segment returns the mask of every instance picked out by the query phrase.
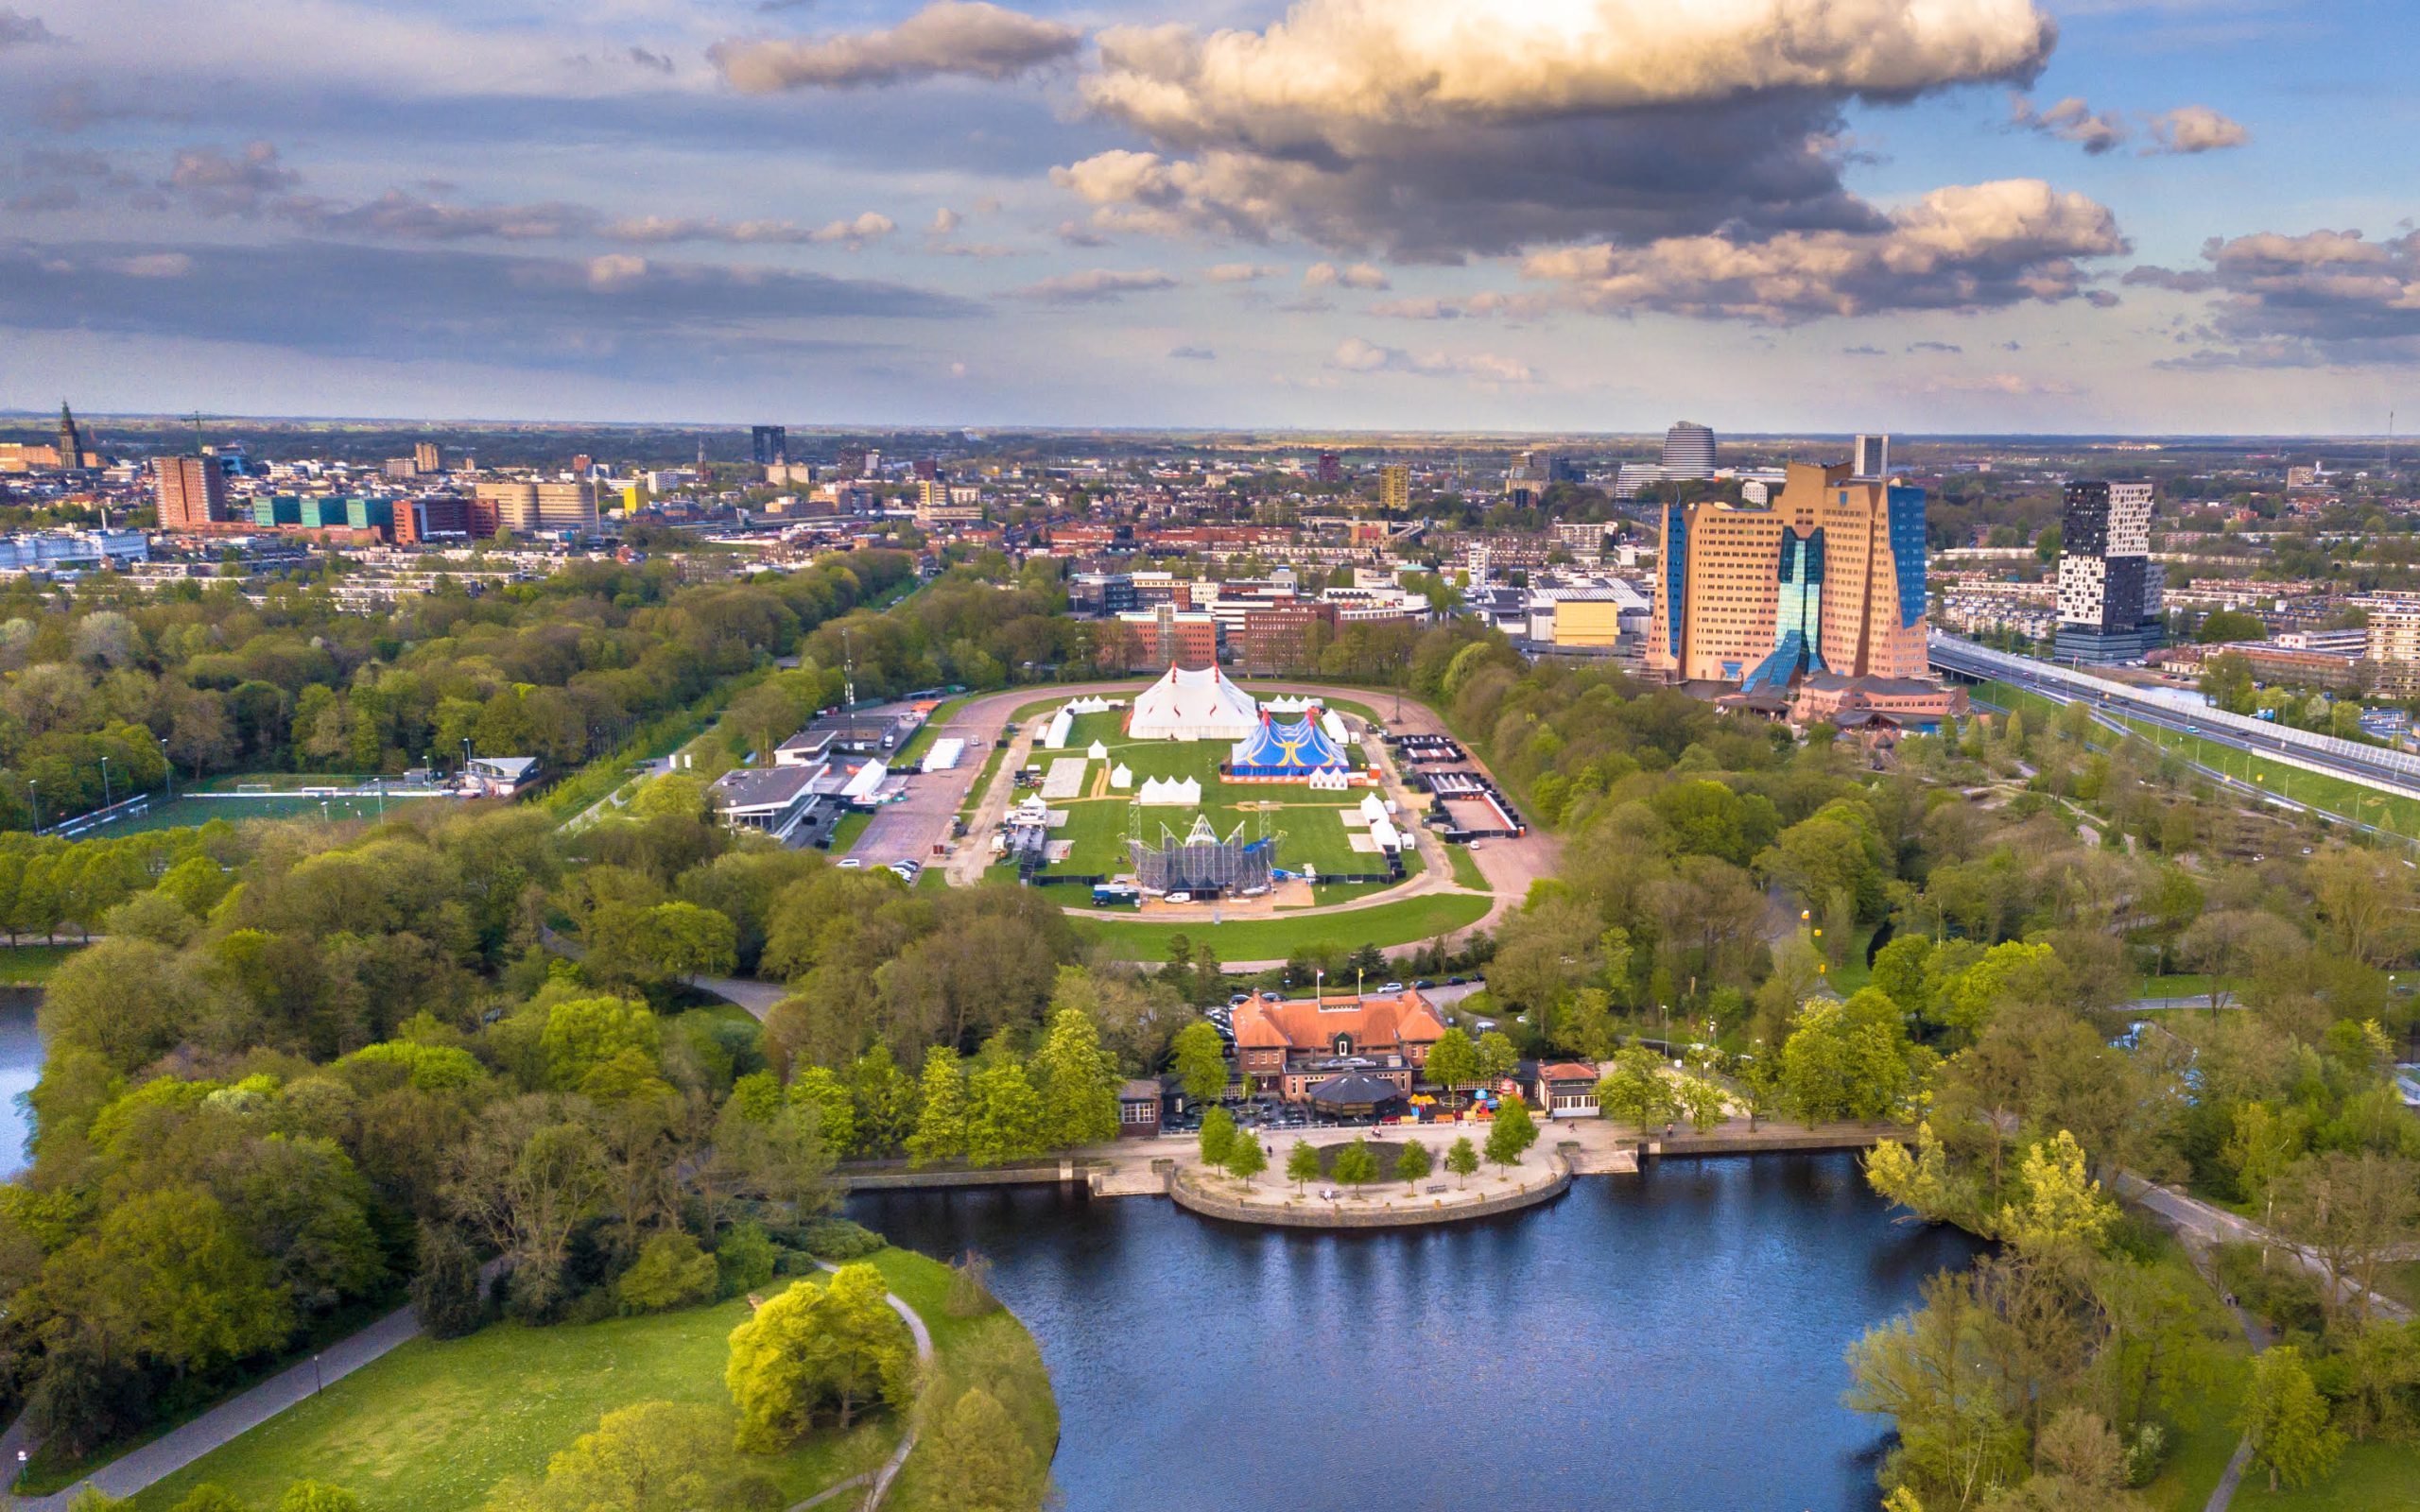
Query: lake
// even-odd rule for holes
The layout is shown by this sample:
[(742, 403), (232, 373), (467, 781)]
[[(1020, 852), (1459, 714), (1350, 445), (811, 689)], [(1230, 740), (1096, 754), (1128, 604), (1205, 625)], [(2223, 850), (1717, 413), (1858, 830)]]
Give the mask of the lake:
[(27, 1163), (26, 1145), (31, 1132), (31, 1117), (22, 1099), (37, 1083), (42, 1070), (43, 1051), (35, 1019), (39, 993), (23, 991), (0, 991), (0, 1178), (15, 1174)]
[(1155, 1198), (1088, 1198), (1047, 1187), (861, 1194), (846, 1211), (899, 1244), (946, 1257), (972, 1246), (993, 1258), (994, 1288), (1041, 1342), (1063, 1417), (1054, 1474), (1071, 1512), (1285, 1512), (1334, 1508), (1452, 1512), (1506, 1505), (1652, 1512), (1872, 1512), (1886, 1423), (1843, 1410), (1844, 1349), (1869, 1327), (1912, 1307), (1926, 1276), (1968, 1263), (1979, 1246), (1958, 1231), (1894, 1223), (1846, 1153), (1650, 1161), (1637, 1177), (1582, 1177), (1552, 1206), (1495, 1221), (1392, 1233), (1324, 1234), (1214, 1225)]

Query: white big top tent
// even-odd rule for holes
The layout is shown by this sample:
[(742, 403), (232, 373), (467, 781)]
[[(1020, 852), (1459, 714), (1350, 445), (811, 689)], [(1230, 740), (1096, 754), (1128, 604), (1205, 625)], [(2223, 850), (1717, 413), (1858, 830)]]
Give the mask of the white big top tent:
[(1261, 722), (1257, 702), (1212, 666), (1193, 671), (1172, 666), (1160, 680), (1135, 698), (1127, 729), (1132, 738), (1233, 742), (1254, 732)]

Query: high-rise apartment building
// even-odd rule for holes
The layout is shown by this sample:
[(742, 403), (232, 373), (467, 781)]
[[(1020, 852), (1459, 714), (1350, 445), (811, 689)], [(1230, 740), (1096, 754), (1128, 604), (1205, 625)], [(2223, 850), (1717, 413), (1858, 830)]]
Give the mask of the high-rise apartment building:
[(438, 442), (424, 440), (415, 443), (413, 451), (413, 463), (418, 473), (424, 475), (439, 473), (444, 472), (444, 460), (441, 445)]
[(2150, 559), (2151, 484), (2077, 480), (2066, 486), (2062, 511), (2062, 550), (2057, 581), (2058, 627), (2054, 651), (2059, 660), (2111, 664), (2138, 659), (2164, 642), (2158, 569)]
[(1410, 467), (1407, 464), (1394, 463), (1383, 466), (1380, 471), (1378, 501), (1379, 508), (1386, 512), (1408, 512), (1410, 505)]
[(479, 482), (475, 490), (474, 518), (482, 524), (492, 520), (491, 532), (497, 527), (516, 534), (596, 533), (598, 524), (596, 487), (590, 482)]
[(1664, 507), (1662, 551), (1646, 658), (1648, 667), (1682, 680), (1723, 680), (1757, 691), (1778, 692), (1810, 673), (1919, 679), (1927, 675), (1926, 493), (1919, 489), (1852, 477), (1850, 466), (1790, 465), (1779, 499), (1759, 508), (1717, 500)]
[(787, 465), (786, 427), (779, 425), (753, 425), (751, 432), (752, 458), (757, 466)]
[(161, 457), (155, 462), (160, 528), (168, 531), (199, 529), (228, 519), (228, 498), (224, 474), (217, 458), (193, 455)]
[(1668, 429), (1660, 455), (1660, 474), (1667, 479), (1708, 479), (1715, 475), (1717, 452), (1715, 434), (1708, 426), (1689, 421), (1678, 421)]

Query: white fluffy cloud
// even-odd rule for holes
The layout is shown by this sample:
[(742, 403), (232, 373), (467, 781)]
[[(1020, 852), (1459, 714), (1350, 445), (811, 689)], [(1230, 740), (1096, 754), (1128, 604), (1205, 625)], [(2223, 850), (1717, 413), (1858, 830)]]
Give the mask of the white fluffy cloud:
[(896, 223), (888, 215), (869, 211), (851, 218), (833, 220), (809, 233), (807, 239), (815, 243), (842, 244), (854, 250), (868, 242), (885, 237), (896, 231)]
[(1080, 83), (1091, 111), (1137, 131), (1150, 146), (1101, 153), (1058, 170), (1057, 181), (1094, 205), (1096, 225), (1162, 232), (1198, 231), (1254, 236), (1292, 233), (1339, 249), (1447, 261), (1553, 240), (1686, 233), (1723, 226), (1853, 226), (1873, 216), (1839, 184), (1841, 109), (1849, 98), (1897, 100), (1962, 83), (2029, 79), (2048, 55), (2055, 27), (2030, 0), (1582, 0), (1509, 8), (1494, 0), (1302, 0), (1266, 30), (1115, 26), (1099, 33), (1099, 65)]
[(1517, 358), (1493, 353), (1410, 352), (1352, 336), (1341, 341), (1323, 364), (1334, 371), (1358, 373), (1392, 372), (1426, 377), (1459, 377), (1477, 383), (1493, 386), (1530, 385), (1538, 381), (1530, 367)]
[(2152, 146), (2145, 151), (2185, 155), (2236, 147), (2250, 142), (2250, 132), (2243, 125), (2208, 107), (2189, 104), (2154, 116), (2151, 122)]
[(2177, 364), (2193, 367), (2420, 363), (2420, 232), (2374, 242), (2356, 230), (2322, 230), (2301, 234), (2261, 232), (2204, 243), (2202, 269), (2135, 268), (2126, 282), (2213, 296), (2211, 325), (2194, 335), (2202, 345)]
[(1020, 298), (1060, 304), (1105, 302), (1134, 293), (1175, 288), (1179, 280), (1160, 269), (1089, 269), (1048, 278), (1015, 291)]
[(2121, 114), (2114, 111), (2093, 112), (2083, 98), (2066, 96), (2047, 109), (2038, 109), (2023, 94), (2011, 95), (2010, 126), (2079, 145), (2089, 155), (2100, 155), (2112, 150), (2132, 137), (2132, 129)]
[(1366, 263), (1354, 264), (1340, 268), (1331, 263), (1323, 261), (1314, 264), (1305, 270), (1303, 283), (1305, 288), (1333, 286), (1370, 291), (1384, 291), (1392, 286), (1390, 278), (1382, 269)]
[(2058, 192), (2041, 180), (2020, 180), (1939, 189), (1893, 214), (1879, 230), (1792, 232), (1752, 242), (1713, 235), (1664, 239), (1633, 249), (1605, 243), (1537, 252), (1523, 265), (1526, 276), (1560, 284), (1569, 300), (1601, 313), (1656, 312), (1783, 323), (1897, 309), (1978, 310), (2034, 301), (2055, 301), (2083, 295), (2086, 276), (2078, 260), (2115, 255), (2128, 249), (2109, 211), (2083, 195)]
[(1280, 275), (1285, 270), (1277, 266), (1246, 262), (1231, 262), (1215, 265), (1204, 270), (1203, 276), (1208, 282), (1223, 284), (1249, 283)]
[(858, 33), (838, 33), (811, 39), (767, 39), (724, 41), (709, 49), (709, 57), (735, 90), (755, 94), (798, 89), (888, 85), (940, 75), (959, 75), (1000, 81), (1075, 54), (1081, 43), (1079, 29), (977, 0), (937, 0), (893, 27)]

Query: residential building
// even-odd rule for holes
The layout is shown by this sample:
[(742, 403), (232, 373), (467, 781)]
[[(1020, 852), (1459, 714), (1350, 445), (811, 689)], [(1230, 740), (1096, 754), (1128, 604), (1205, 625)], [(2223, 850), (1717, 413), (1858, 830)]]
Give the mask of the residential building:
[(1415, 988), (1381, 997), (1322, 994), (1310, 1000), (1281, 1000), (1267, 992), (1255, 993), (1233, 1011), (1238, 1072), (1288, 1101), (1305, 1101), (1318, 1084), (1347, 1073), (1370, 1075), (1392, 1084), (1399, 1094), (1409, 1094), (1444, 1026), (1433, 1007)]
[(1661, 451), (1659, 473), (1665, 479), (1712, 479), (1716, 471), (1717, 445), (1714, 432), (1704, 424), (1683, 421), (1668, 427)]
[(2373, 609), (2368, 611), (2365, 648), (2368, 659), (2378, 663), (2420, 663), (2420, 608)]
[(413, 460), (416, 471), (424, 475), (441, 473), (445, 471), (442, 449), (440, 443), (424, 440), (414, 444)]
[(497, 527), (518, 534), (596, 534), (598, 524), (596, 485), (588, 482), (505, 481), (477, 483), (474, 494), (485, 512), (492, 512)]
[(1392, 513), (1408, 512), (1410, 507), (1410, 469), (1408, 464), (1392, 463), (1380, 468), (1378, 504), (1380, 511)]
[(162, 457), (155, 461), (160, 528), (165, 531), (199, 530), (229, 519), (226, 478), (217, 458), (196, 455)]
[(1925, 490), (1851, 475), (1848, 465), (1791, 464), (1780, 499), (1762, 508), (1716, 500), (1664, 507), (1646, 665), (1676, 680), (1719, 680), (1778, 692), (1809, 672), (1827, 671), (1850, 677), (1923, 678), (1927, 672)]
[(2158, 571), (2149, 556), (2152, 492), (2152, 484), (2077, 480), (2067, 484), (2062, 510), (2062, 548), (2058, 577), (2059, 626), (2054, 652), (2059, 660), (2107, 664), (2137, 660), (2164, 642)]

